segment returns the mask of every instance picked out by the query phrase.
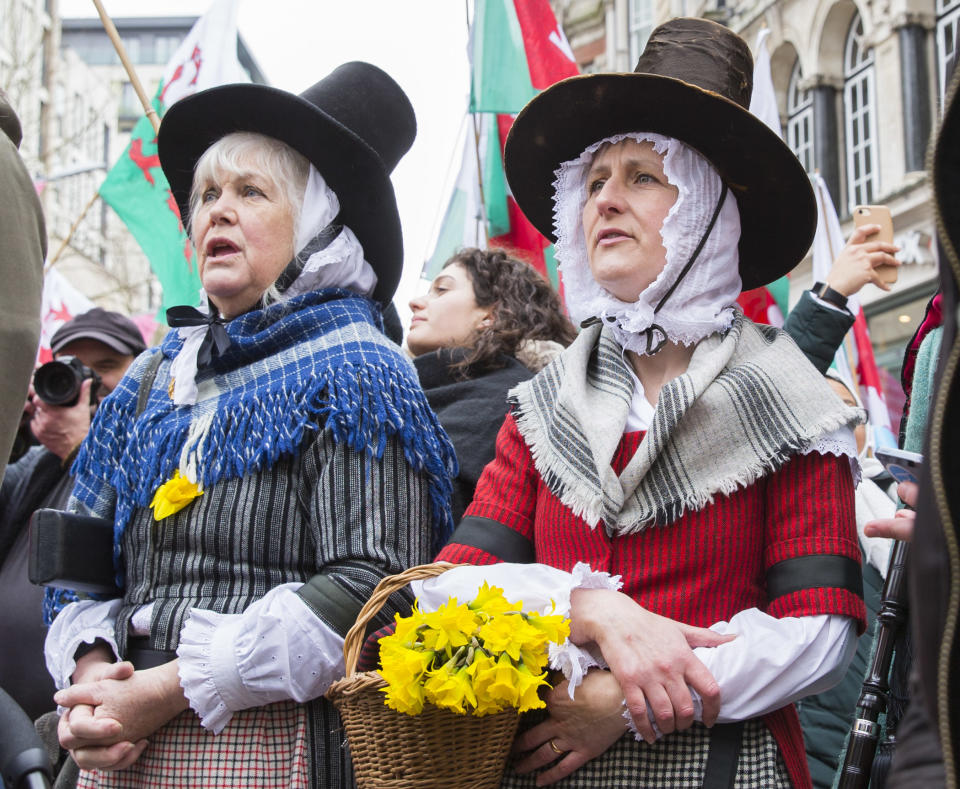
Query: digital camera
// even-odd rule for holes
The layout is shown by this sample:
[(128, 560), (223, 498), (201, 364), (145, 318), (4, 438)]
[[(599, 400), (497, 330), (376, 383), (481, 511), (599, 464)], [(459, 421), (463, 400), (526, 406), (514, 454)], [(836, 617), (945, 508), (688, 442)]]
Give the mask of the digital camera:
[(46, 363), (34, 372), (34, 390), (38, 397), (46, 403), (58, 406), (72, 406), (77, 403), (83, 381), (89, 379), (93, 381), (90, 392), (91, 405), (96, 402), (95, 397), (101, 380), (97, 373), (83, 364), (78, 358), (71, 356), (64, 356)]

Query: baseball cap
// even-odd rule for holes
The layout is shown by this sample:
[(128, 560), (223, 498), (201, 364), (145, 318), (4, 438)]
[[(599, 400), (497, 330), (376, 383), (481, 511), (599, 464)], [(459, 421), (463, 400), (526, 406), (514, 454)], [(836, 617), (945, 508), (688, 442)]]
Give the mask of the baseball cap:
[(81, 314), (61, 326), (55, 333), (51, 341), (51, 349), (54, 354), (58, 353), (65, 345), (76, 340), (89, 339), (101, 342), (121, 354), (137, 356), (147, 348), (138, 328), (130, 319), (117, 312), (108, 311), (98, 307)]

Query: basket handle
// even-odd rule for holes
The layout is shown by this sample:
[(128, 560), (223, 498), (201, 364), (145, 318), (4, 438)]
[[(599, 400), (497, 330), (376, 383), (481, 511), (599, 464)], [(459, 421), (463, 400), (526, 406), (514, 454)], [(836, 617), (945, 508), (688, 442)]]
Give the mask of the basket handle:
[(446, 562), (436, 562), (412, 567), (398, 574), (385, 577), (380, 581), (370, 597), (360, 610), (356, 621), (347, 634), (344, 640), (344, 653), (346, 677), (354, 676), (360, 651), (365, 639), (366, 628), (369, 622), (380, 610), (390, 595), (408, 585), (411, 581), (435, 577), (453, 568), (462, 565)]

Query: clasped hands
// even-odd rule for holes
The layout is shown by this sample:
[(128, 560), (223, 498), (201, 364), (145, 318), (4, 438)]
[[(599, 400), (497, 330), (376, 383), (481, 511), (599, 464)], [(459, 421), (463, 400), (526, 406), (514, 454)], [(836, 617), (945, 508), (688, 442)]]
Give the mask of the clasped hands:
[(514, 745), (517, 772), (525, 773), (557, 762), (537, 777), (539, 787), (561, 780), (612, 746), (627, 730), (627, 722), (623, 715), (624, 704), (642, 738), (650, 744), (656, 740), (650, 712), (662, 734), (689, 728), (694, 722), (694, 705), (691, 688), (700, 695), (702, 703), (702, 723), (712, 727), (720, 711), (720, 688), (712, 675), (691, 650), (695, 647), (716, 647), (735, 638), (652, 614), (623, 593), (597, 589), (580, 589), (571, 594), (571, 642), (578, 644), (596, 643), (611, 670), (589, 672), (571, 701), (566, 680), (549, 692), (547, 700), (549, 718), (520, 735)]
[(147, 747), (149, 736), (188, 706), (180, 687), (176, 660), (151, 669), (136, 671), (130, 662), (112, 663), (112, 656), (106, 646), (99, 646), (78, 660), (72, 686), (56, 692), (54, 701), (66, 709), (59, 721), (58, 734), (61, 746), (69, 750), (82, 769), (121, 770), (133, 764)]

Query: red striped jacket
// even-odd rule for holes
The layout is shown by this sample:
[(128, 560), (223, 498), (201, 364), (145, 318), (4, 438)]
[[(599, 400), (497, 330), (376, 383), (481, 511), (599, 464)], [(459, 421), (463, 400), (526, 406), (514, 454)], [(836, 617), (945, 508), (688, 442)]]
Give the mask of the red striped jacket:
[[(438, 560), (484, 564), (500, 561), (537, 561), (569, 571), (579, 560), (623, 578), (623, 591), (652, 612), (703, 628), (754, 606), (775, 617), (836, 614), (854, 617), (863, 631), (866, 611), (858, 589), (860, 553), (856, 534), (853, 485), (848, 458), (811, 454), (794, 456), (777, 471), (727, 496), (717, 494), (713, 503), (670, 524), (625, 536), (609, 537), (602, 523), (593, 529), (575, 515), (547, 488), (510, 414), (497, 438), (497, 453), (480, 478), (473, 501), (452, 540), (440, 553)], [(810, 786), (801, 730), (795, 708), (791, 704), (764, 717), (778, 743), (795, 787)], [(611, 465), (620, 474), (640, 444), (644, 433), (625, 433)]]

